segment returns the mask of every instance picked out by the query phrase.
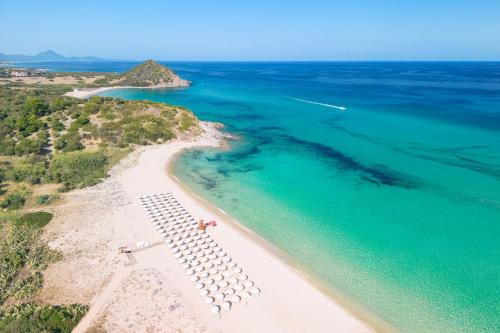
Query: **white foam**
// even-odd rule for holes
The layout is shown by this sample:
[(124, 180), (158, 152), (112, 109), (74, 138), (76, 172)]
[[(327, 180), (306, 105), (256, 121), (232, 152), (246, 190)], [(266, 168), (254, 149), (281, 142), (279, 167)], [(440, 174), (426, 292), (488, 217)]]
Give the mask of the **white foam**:
[(323, 106), (336, 109), (343, 111), (345, 111), (347, 108), (343, 106), (339, 106), (330, 104), (317, 102), (302, 99), (291, 97), (287, 97), (293, 100), (311, 104)]

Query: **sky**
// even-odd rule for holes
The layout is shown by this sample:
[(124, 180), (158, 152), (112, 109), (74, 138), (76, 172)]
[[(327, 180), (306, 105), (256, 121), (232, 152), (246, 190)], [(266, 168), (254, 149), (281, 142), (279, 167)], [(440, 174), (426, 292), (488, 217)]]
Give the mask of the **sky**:
[(62, 1), (40, 0), (0, 0), (0, 52), (30, 54), (50, 49), (67, 56), (95, 56), (114, 59), (199, 60), (243, 61), (262, 60), (487, 60), (500, 60), (500, 0), (353, 0), (349, 1), (321, 0), (266, 0), (229, 1), (207, 0), (163, 0), (121, 1), (69, 0)]

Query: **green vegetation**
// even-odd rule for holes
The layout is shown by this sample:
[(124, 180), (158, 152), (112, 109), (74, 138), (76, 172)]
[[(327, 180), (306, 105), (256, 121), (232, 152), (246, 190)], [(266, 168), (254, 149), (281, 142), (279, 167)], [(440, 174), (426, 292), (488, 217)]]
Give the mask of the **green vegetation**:
[(27, 213), (20, 217), (16, 222), (17, 225), (25, 224), (33, 228), (41, 228), (48, 224), (52, 219), (53, 215), (51, 213), (42, 211), (36, 211), (38, 212)]
[(65, 190), (84, 187), (94, 185), (106, 176), (108, 161), (107, 156), (102, 152), (71, 152), (71, 153), (60, 155), (56, 155), (53, 159), (49, 171), (50, 179), (58, 183), (63, 183)]
[(175, 73), (168, 68), (152, 60), (148, 60), (122, 74), (108, 77), (95, 81), (96, 84), (104, 86), (115, 85), (127, 86), (146, 87), (158, 85), (165, 85), (172, 84), (174, 80), (179, 79)]
[[(109, 169), (138, 145), (148, 145), (168, 141), (181, 132), (198, 133), (197, 120), (192, 113), (184, 108), (144, 101), (131, 101), (95, 96), (83, 101), (62, 95), (75, 86), (61, 85), (28, 85), (18, 82), (0, 86), (0, 209), (0, 303), (0, 332), (70, 332), (87, 310), (86, 306), (79, 305), (41, 306), (33, 303), (36, 294), (43, 286), (44, 280), (43, 271), (50, 263), (61, 259), (61, 254), (49, 248), (42, 236), (44, 228), (54, 218), (50, 212), (36, 211), (20, 215), (19, 211), (50, 204), (59, 197), (54, 193), (93, 185), (105, 178)], [(95, 84), (106, 85), (118, 79), (122, 85), (146, 86), (171, 82), (177, 78), (170, 70), (153, 62), (147, 62), (122, 75), (106, 74), (103, 79)], [(32, 75), (55, 78), (61, 74), (34, 71)], [(8, 78), (8, 71), (0, 70)]]
[(88, 307), (77, 304), (60, 306), (39, 306), (29, 303), (10, 307), (0, 312), (0, 332), (41, 332), (64, 333), (70, 333), (75, 326), (88, 310)]

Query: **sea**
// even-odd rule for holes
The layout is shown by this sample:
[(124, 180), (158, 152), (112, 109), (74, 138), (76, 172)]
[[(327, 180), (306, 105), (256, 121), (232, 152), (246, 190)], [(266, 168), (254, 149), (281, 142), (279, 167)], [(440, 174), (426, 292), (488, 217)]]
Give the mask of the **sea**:
[[(186, 89), (106, 91), (103, 95), (128, 99), (157, 101), (187, 107), (200, 119), (223, 123), (225, 131), (239, 139), (229, 142), (229, 149), (192, 149), (179, 156), (173, 166), (174, 173), (193, 191), (205, 198), (289, 256), (308, 274), (359, 309), (363, 309), (402, 332), (500, 332), (500, 62), (163, 62), (182, 77), (192, 81), (192, 86)], [(71, 62), (23, 63), (18, 65), (68, 71), (125, 71), (138, 62), (113, 61), (109, 62)]]

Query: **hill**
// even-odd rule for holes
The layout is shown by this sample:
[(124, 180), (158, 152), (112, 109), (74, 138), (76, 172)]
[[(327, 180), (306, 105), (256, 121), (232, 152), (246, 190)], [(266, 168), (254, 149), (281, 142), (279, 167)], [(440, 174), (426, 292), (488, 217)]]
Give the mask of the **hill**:
[(189, 81), (182, 79), (178, 76), (170, 69), (152, 60), (148, 60), (143, 63), (136, 66), (108, 82), (111, 85), (129, 86), (140, 87), (185, 87), (189, 86)]
[(40, 52), (35, 55), (10, 54), (0, 53), (0, 61), (66, 61), (64, 60), (71, 61), (94, 61), (105, 60), (100, 58), (87, 56), (85, 57), (67, 57), (57, 53), (51, 50)]

